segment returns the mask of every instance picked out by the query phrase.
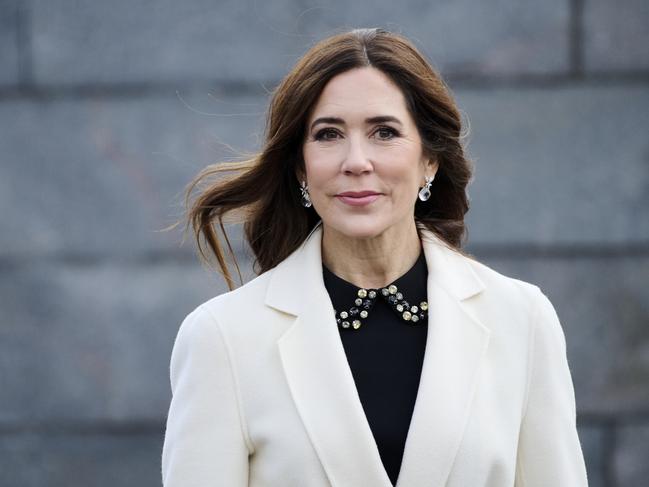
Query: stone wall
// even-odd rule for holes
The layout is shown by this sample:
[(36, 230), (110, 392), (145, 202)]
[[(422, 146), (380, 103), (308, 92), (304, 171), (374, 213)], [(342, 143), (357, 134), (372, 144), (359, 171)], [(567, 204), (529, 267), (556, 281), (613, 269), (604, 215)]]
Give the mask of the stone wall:
[[(409, 35), (447, 78), (470, 127), (468, 149), (477, 166), (471, 189), (468, 250), (502, 273), (538, 284), (553, 302), (564, 327), (577, 398), (579, 427), (592, 487), (641, 486), (649, 474), (649, 112), (649, 3), (641, 0), (519, 0), (431, 2), (258, 1), (158, 0), (83, 2), (71, 0), (0, 0), (0, 278), (0, 483), (4, 486), (160, 486), (160, 456), (169, 396), (169, 354), (181, 319), (197, 304), (226, 290), (218, 275), (198, 263), (190, 237), (182, 244), (180, 231), (158, 232), (181, 216), (184, 185), (206, 164), (236, 157), (236, 151), (258, 149), (269, 92), (311, 43), (327, 34), (353, 27), (382, 26)], [(238, 256), (250, 262), (238, 228), (233, 228)], [(244, 279), (253, 276), (248, 264)]]

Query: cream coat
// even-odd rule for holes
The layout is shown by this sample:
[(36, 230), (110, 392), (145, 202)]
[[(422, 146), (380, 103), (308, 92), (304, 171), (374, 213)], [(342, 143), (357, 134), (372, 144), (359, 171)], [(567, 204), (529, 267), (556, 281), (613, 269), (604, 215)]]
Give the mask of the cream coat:
[[(391, 486), (360, 401), (333, 316), (333, 307), (323, 283), (321, 264), (322, 225), (318, 224), (301, 247), (274, 268), (237, 289), (206, 301), (186, 316), (178, 331), (170, 361), (171, 399), (162, 454), (162, 479), (165, 487), (387, 487)], [(537, 286), (503, 275), (446, 247), (433, 233), (421, 228), (422, 243), (428, 267), (429, 328), (421, 379), (398, 480), (397, 487), (581, 487), (587, 485), (585, 465), (577, 433), (574, 391), (567, 360), (564, 334), (552, 304)]]

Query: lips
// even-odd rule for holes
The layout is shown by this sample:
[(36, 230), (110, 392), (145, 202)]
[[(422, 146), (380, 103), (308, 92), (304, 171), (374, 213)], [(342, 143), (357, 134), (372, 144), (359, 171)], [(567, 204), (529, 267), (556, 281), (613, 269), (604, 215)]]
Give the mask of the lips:
[(374, 191), (366, 190), (367, 191), (351, 192), (344, 192), (336, 195), (337, 199), (350, 206), (363, 206), (368, 205), (376, 200), (382, 195)]
[(360, 198), (373, 195), (377, 195), (381, 193), (369, 190), (366, 190), (364, 191), (355, 192), (351, 191), (340, 193), (336, 196), (341, 196), (355, 198)]

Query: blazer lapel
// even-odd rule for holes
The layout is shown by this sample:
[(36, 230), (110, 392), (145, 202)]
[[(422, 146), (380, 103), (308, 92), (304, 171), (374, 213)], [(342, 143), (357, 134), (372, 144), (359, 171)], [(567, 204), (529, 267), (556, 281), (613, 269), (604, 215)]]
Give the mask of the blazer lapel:
[[(334, 318), (334, 310), (322, 278), (321, 242), (322, 227), (320, 222), (301, 246), (274, 269), (266, 296), (266, 304), (296, 317), (294, 323), (278, 340), (279, 353), (295, 405), (332, 486), (339, 487), (356, 487), (360, 485), (387, 487), (392, 485), (382, 463), (379, 452), (361, 403)], [(443, 486), (449, 473), (463, 434), (481, 362), (488, 343), (489, 330), (466, 311), (462, 302), (485, 287), (462, 257), (446, 247), (434, 234), (422, 227), (420, 232), (429, 272), (428, 285), (429, 321), (426, 349), (418, 393), (403, 456), (397, 487), (414, 486)]]
[(428, 296), (429, 310), (427, 343), (417, 397), (405, 446), (397, 487), (416, 486), (445, 486), (460, 444), (468, 417), (481, 366), (489, 341), (490, 330), (466, 310), (464, 301), (483, 290), (484, 285), (463, 256), (450, 249), (430, 231), (422, 229), (420, 233), (428, 267)]

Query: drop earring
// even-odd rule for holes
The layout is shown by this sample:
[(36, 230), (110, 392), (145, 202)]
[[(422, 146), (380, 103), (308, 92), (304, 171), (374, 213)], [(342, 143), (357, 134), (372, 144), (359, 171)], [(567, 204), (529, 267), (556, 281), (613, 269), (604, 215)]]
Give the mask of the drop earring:
[(312, 206), (312, 202), (311, 202), (309, 193), (308, 192), (308, 186), (306, 185), (306, 181), (302, 180), (300, 189), (302, 196), (301, 202), (304, 207), (308, 208)]
[(430, 198), (431, 194), (430, 187), (433, 181), (435, 176), (431, 176), (426, 176), (426, 181), (425, 185), (421, 188), (418, 194), (420, 200), (422, 201), (426, 201)]

